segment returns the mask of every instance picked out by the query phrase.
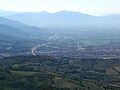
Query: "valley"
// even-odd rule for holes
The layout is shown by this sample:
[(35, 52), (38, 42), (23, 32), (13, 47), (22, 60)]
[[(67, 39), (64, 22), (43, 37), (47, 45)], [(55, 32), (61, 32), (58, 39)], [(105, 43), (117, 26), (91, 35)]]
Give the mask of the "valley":
[(120, 52), (120, 41), (116, 39), (117, 40), (111, 39), (104, 39), (100, 38), (96, 39), (90, 38), (88, 39), (80, 37), (79, 35), (74, 37), (67, 33), (68, 34), (59, 34), (55, 35), (55, 34), (48, 36), (47, 36), (45, 40), (39, 39), (27, 39), (5, 40), (1, 40), (0, 49), (0, 55), (6, 57), (6, 56), (23, 55), (35, 55), (33, 56), (40, 55), (45, 55), (52, 56), (57, 58), (62, 57), (85, 58), (100, 58), (104, 59), (109, 58), (120, 58), (119, 56)]
[[(18, 15), (19, 17), (15, 15), (10, 16), (0, 17), (0, 90), (120, 90), (120, 37), (119, 16), (116, 17), (119, 19), (114, 19), (115, 16), (97, 17), (79, 13), (64, 11), (52, 14), (48, 13), (46, 15), (41, 13), (33, 14), (34, 20), (32, 18), (30, 19), (31, 15), (29, 12), (27, 18), (24, 14)], [(109, 17), (115, 20), (112, 23), (109, 19)], [(41, 22), (39, 15), (44, 18)], [(22, 20), (28, 20), (23, 17), (24, 15), (30, 22)], [(71, 22), (71, 17), (76, 17), (72, 20)], [(39, 17), (38, 20), (36, 20), (36, 16)], [(40, 21), (32, 24), (34, 21)], [(41, 26), (38, 25), (41, 24)]]

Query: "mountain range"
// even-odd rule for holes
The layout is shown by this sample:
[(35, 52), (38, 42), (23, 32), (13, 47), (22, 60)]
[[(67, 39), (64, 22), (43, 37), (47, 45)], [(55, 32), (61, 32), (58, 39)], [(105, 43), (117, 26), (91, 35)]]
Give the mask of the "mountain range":
[(42, 28), (58, 28), (67, 29), (65, 28), (70, 29), (75, 29), (75, 28), (77, 29), (87, 27), (101, 27), (110, 28), (108, 27), (112, 28), (116, 27), (120, 28), (119, 26), (120, 20), (120, 15), (116, 15), (100, 16), (92, 16), (87, 14), (79, 13), (81, 12), (66, 11), (62, 11), (55, 13), (49, 13), (44, 11), (42, 12), (22, 12), (11, 14), (8, 13), (8, 16), (6, 13), (5, 17), (7, 17), (7, 18), (19, 21), (31, 26), (36, 26)]
[[(51, 30), (56, 31), (61, 31), (63, 28), (63, 31), (71, 30), (75, 32), (75, 30), (79, 31), (82, 30), (86, 32), (84, 33), (88, 33), (91, 31), (95, 31), (93, 34), (97, 33), (98, 34), (99, 32), (103, 34), (108, 32), (109, 31), (110, 34), (108, 35), (112, 35), (113, 34), (119, 36), (120, 22), (120, 15), (116, 15), (102, 16), (93, 16), (85, 14), (79, 12), (67, 11), (63, 11), (55, 13), (41, 12), (25, 12), (27, 13), (21, 12), (8, 12), (0, 11), (1, 16), (0, 19), (0, 34), (2, 35), (6, 35), (14, 37), (25, 38), (44, 38), (41, 36), (48, 36), (48, 32), (51, 32)], [(105, 31), (106, 29), (107, 31)]]

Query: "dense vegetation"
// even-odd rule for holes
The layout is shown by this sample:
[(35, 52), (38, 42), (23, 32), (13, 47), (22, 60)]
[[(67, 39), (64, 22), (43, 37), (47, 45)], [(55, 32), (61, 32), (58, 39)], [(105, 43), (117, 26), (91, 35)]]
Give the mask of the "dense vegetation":
[(99, 59), (87, 59), (69, 58), (65, 57), (57, 59), (47, 56), (14, 56), (16, 57), (1, 58), (0, 61), (0, 90), (57, 90), (55, 89), (62, 90), (70, 90), (68, 89), (77, 90), (120, 90), (120, 60), (118, 59), (111, 59), (107, 60)]

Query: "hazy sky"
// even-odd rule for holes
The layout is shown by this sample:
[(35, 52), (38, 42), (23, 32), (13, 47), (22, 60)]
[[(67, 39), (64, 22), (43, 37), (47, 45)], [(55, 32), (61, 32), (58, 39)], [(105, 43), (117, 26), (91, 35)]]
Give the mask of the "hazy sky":
[(63, 10), (75, 11), (94, 15), (99, 15), (113, 13), (120, 13), (120, 0), (0, 0), (0, 10), (13, 11), (31, 11), (38, 12), (42, 11), (55, 12)]

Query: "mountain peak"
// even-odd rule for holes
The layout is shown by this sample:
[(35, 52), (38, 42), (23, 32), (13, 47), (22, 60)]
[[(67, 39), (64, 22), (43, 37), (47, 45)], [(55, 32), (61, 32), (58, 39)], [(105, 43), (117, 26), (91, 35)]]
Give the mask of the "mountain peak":
[(79, 16), (92, 16), (90, 15), (79, 12), (71, 11), (64, 10), (62, 11), (57, 12), (54, 14), (59, 15), (66, 15)]
[[(80, 12), (71, 11), (63, 10), (58, 12), (55, 12), (59, 14), (60, 13), (80, 13)], [(83, 13), (81, 13), (81, 14), (82, 14)]]

